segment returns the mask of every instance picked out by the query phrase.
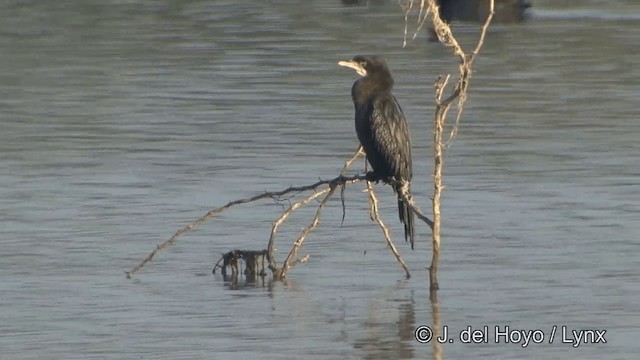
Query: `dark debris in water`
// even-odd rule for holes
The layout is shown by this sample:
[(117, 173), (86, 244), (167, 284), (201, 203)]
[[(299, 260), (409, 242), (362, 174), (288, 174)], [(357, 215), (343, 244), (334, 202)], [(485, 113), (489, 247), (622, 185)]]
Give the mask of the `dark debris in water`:
[[(247, 281), (256, 281), (258, 276), (262, 278), (266, 277), (265, 264), (265, 258), (267, 255), (267, 250), (253, 251), (255, 250), (233, 250), (224, 254), (213, 267), (212, 273), (215, 274), (217, 269), (220, 268), (224, 281), (236, 280), (240, 274), (240, 270), (242, 267), (242, 262), (244, 262), (245, 266), (244, 274)], [(230, 278), (227, 272), (228, 266), (231, 270)]]

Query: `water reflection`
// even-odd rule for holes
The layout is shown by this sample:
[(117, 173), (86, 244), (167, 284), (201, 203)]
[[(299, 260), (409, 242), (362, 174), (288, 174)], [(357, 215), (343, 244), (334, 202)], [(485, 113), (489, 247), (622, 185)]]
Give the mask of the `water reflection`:
[[(406, 291), (406, 281), (400, 281), (397, 285), (368, 303), (367, 317), (362, 326), (366, 336), (355, 340), (354, 347), (362, 351), (364, 359), (414, 359), (414, 335), (416, 327), (416, 319), (414, 291)], [(406, 293), (405, 297), (398, 299), (398, 293)], [(388, 307), (395, 306), (395, 310)], [(391, 316), (396, 316), (395, 321)]]
[(438, 290), (430, 287), (430, 296), (429, 296), (431, 305), (432, 325), (431, 329), (433, 329), (433, 337), (431, 341), (433, 348), (433, 360), (441, 360), (443, 357), (443, 347), (442, 343), (438, 339), (443, 336), (442, 329), (443, 329), (441, 320), (440, 315), (440, 306), (437, 294)]
[(269, 287), (272, 281), (264, 278), (265, 277), (244, 277), (233, 274), (229, 276), (224, 281), (225, 287), (230, 290), (238, 290), (250, 288), (262, 288)]

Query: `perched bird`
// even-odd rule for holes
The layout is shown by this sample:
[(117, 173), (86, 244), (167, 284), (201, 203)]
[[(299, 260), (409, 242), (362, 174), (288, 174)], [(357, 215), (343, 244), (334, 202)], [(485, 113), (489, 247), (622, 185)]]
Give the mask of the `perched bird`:
[(359, 55), (348, 61), (339, 61), (339, 65), (354, 69), (362, 77), (353, 84), (351, 92), (355, 110), (355, 127), (358, 138), (365, 151), (367, 160), (372, 167), (374, 180), (380, 180), (392, 184), (394, 191), (398, 196), (399, 219), (404, 225), (405, 240), (409, 240), (413, 250), (414, 244), (414, 215), (408, 205), (402, 200), (401, 193), (403, 189), (410, 195), (410, 184), (412, 173), (411, 140), (407, 123), (401, 108), (396, 99), (391, 92), (394, 82), (386, 63), (380, 56), (363, 56)]

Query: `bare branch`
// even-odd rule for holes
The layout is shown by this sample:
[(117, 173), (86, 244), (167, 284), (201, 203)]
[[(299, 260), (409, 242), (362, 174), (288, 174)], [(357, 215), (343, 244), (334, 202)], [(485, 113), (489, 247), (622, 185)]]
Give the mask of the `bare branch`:
[(354, 161), (356, 161), (360, 156), (365, 155), (364, 151), (362, 146), (360, 145), (356, 150), (351, 158), (345, 162), (345, 164), (341, 172), (341, 175), (346, 175), (346, 171), (350, 168)]
[(329, 186), (326, 188), (312, 194), (306, 198), (299, 201), (291, 205), (273, 224), (271, 233), (267, 249), (267, 256), (269, 264), (269, 268), (273, 271), (276, 271), (277, 267), (275, 258), (274, 253), (275, 236), (278, 229), (280, 225), (282, 225), (295, 210), (307, 204), (317, 198), (328, 193), (330, 190)]
[(403, 41), (403, 47), (405, 47), (407, 42), (408, 26), (408, 18), (412, 9), (414, 3), (413, 0), (411, 0), (408, 4), (406, 3), (403, 4), (405, 9), (405, 18), (404, 16), (405, 23)]
[(401, 192), (398, 194), (409, 207), (415, 215), (429, 226), (429, 228), (433, 230), (433, 221), (424, 215), (420, 209), (416, 205), (411, 194), (408, 193), (406, 188), (402, 186), (401, 182), (395, 181), (388, 181), (388, 184), (392, 186), (396, 186), (401, 189)]
[[(426, 4), (428, 13), (430, 13), (432, 22), (434, 25), (438, 40), (446, 46), (452, 49), (452, 50), (456, 56), (460, 57), (461, 61), (464, 61), (465, 57), (465, 53), (453, 35), (448, 24), (441, 19), (439, 13), (439, 8), (435, 1), (436, 0), (419, 0), (424, 4)], [(409, 0), (412, 1), (419, 1), (417, 0)]]
[(471, 66), (480, 50), (483, 45), (486, 34), (489, 26), (492, 20), (495, 13), (494, 4), (494, 0), (489, 0), (489, 12), (487, 17), (484, 23), (481, 28), (481, 32), (476, 46), (473, 51), (469, 57), (467, 62), (469, 66)]
[[(435, 165), (433, 179), (434, 193), (432, 199), (433, 221), (422, 219), (432, 227), (432, 237), (433, 255), (430, 270), (430, 283), (432, 292), (438, 288), (437, 278), (436, 278), (440, 247), (440, 203), (441, 193), (444, 188), (442, 181), (442, 172), (444, 157), (443, 133), (445, 128), (447, 115), (453, 103), (457, 100), (456, 118), (449, 135), (447, 146), (455, 139), (467, 97), (467, 91), (472, 71), (472, 65), (483, 44), (489, 26), (494, 14), (494, 0), (489, 0), (489, 13), (481, 29), (478, 41), (471, 54), (467, 55), (454, 37), (448, 24), (440, 18), (439, 9), (435, 0), (405, 0), (402, 5), (405, 10), (405, 20), (409, 15), (409, 10), (414, 7), (414, 2), (419, 1), (418, 26), (414, 38), (426, 20), (426, 13), (430, 14), (434, 29), (439, 41), (452, 50), (453, 54), (460, 59), (458, 67), (459, 77), (451, 93), (443, 99), (443, 93), (451, 76), (441, 77), (434, 83), (436, 108), (434, 119), (434, 128), (433, 132), (434, 140), (434, 161)], [(400, 194), (406, 202), (412, 205), (412, 209), (418, 216), (419, 212), (414, 207), (409, 193)], [(405, 25), (405, 41), (407, 30)]]
[(304, 229), (298, 238), (295, 242), (289, 254), (283, 264), (283, 267), (276, 272), (275, 278), (280, 279), (285, 278), (288, 270), (292, 267), (298, 252), (304, 241), (310, 232), (312, 231), (318, 226), (321, 212), (328, 202), (331, 197), (335, 191), (337, 185), (333, 185), (323, 200), (320, 204), (312, 221), (310, 225)]
[(432, 231), (433, 229), (433, 221), (424, 215), (421, 210), (417, 207), (411, 195), (403, 191), (400, 195), (405, 203), (408, 204), (409, 207), (418, 218), (427, 224)]
[(444, 78), (443, 79), (441, 75), (438, 79), (434, 84), (436, 104), (440, 105), (443, 92), (450, 78), (450, 74), (446, 74), (448, 75)]
[(386, 226), (382, 221), (377, 210), (378, 208), (378, 200), (375, 194), (371, 185), (371, 182), (367, 181), (366, 186), (369, 197), (371, 204), (371, 216), (373, 221), (377, 222), (383, 233), (385, 237), (386, 242), (394, 256), (405, 272), (407, 278), (408, 280), (411, 276), (408, 268), (391, 239), (389, 230)]
[(483, 44), (489, 26), (495, 13), (494, 8), (494, 0), (489, 0), (489, 12), (487, 18), (482, 26), (478, 41), (470, 56), (465, 56), (465, 60), (462, 65), (465, 68), (461, 70), (460, 87), (460, 96), (458, 100), (457, 111), (455, 122), (450, 133), (447, 141), (448, 145), (456, 138), (459, 126), (459, 123), (462, 115), (464, 104), (467, 98), (467, 88), (472, 72), (472, 65)]
[(197, 220), (187, 225), (175, 233), (171, 238), (160, 244), (141, 262), (129, 271), (125, 272), (128, 279), (129, 278), (154, 258), (159, 251), (173, 244), (179, 236), (194, 229), (200, 225), (224, 211), (234, 206), (252, 202), (267, 198), (271, 198), (276, 199), (288, 193), (297, 193), (310, 190), (314, 190), (323, 185), (328, 185), (334, 189), (336, 186), (361, 181), (366, 179), (366, 174), (362, 175), (357, 175), (350, 177), (346, 177), (341, 175), (331, 180), (321, 180), (309, 185), (292, 187), (280, 191), (272, 192), (267, 192), (248, 198), (232, 201), (221, 207), (213, 209)]
[[(282, 225), (295, 210), (307, 204), (317, 198), (328, 193), (330, 190), (330, 186), (312, 194), (306, 198), (299, 201), (293, 204), (285, 211), (282, 214), (273, 224), (271, 233), (267, 249), (267, 256), (269, 263), (269, 268), (275, 273), (277, 270), (277, 263), (275, 259), (275, 236), (280, 225)], [(346, 161), (341, 172), (341, 176), (344, 176), (353, 163), (362, 155), (364, 154), (362, 146), (359, 146), (350, 159)]]
[[(303, 264), (309, 261), (310, 257), (310, 254), (307, 254), (301, 258), (298, 259), (291, 262), (291, 263), (289, 266), (289, 270), (293, 268), (298, 264)], [(276, 279), (283, 280), (285, 280), (284, 277), (280, 278), (276, 277)], [(278, 273), (281, 274), (278, 276), (282, 276), (282, 273)]]

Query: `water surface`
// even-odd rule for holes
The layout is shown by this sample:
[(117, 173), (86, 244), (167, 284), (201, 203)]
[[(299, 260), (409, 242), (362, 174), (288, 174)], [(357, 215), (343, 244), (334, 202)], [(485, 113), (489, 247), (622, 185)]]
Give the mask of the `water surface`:
[[(415, 327), (433, 323), (425, 267), (430, 255), (427, 229), (419, 228), (420, 241), (413, 253), (403, 241), (391, 190), (378, 185), (382, 214), (414, 276), (408, 282), (386, 248), (378, 228), (368, 220), (366, 199), (357, 185), (346, 191), (347, 215), (343, 226), (338, 199), (327, 208), (320, 227), (307, 241), (300, 253), (311, 255), (309, 262), (292, 270), (287, 284), (233, 288), (209, 272), (221, 253), (234, 249), (264, 249), (271, 225), (284, 205), (267, 202), (235, 208), (183, 237), (129, 281), (123, 274), (182, 226), (230, 200), (335, 176), (357, 145), (349, 91), (355, 75), (335, 62), (363, 52), (385, 55), (396, 79), (395, 92), (407, 116), (413, 135), (415, 196), (424, 210), (429, 209), (433, 103), (432, 84), (438, 75), (457, 71), (452, 54), (422, 34), (402, 49), (403, 16), (395, 1), (370, 1), (367, 6), (344, 7), (337, 1), (167, 1), (4, 2), (0, 7), (0, 219), (0, 354), (2, 359), (54, 359), (335, 358), (432, 358), (435, 349), (412, 338)], [(637, 104), (640, 93), (640, 6), (628, 0), (611, 7), (604, 1), (562, 2), (535, 0), (531, 20), (521, 25), (493, 25), (477, 62), (459, 135), (446, 154), (439, 320), (455, 335), (468, 326), (550, 331), (554, 324), (572, 329), (606, 329), (607, 344), (529, 344), (444, 344), (442, 359), (495, 358), (629, 359), (637, 355), (640, 327), (638, 238), (640, 233), (640, 173)], [(278, 240), (279, 261), (314, 211), (308, 208), (290, 219)], [(466, 47), (475, 42), (478, 24), (455, 24), (454, 30)]]

